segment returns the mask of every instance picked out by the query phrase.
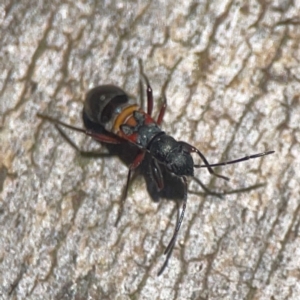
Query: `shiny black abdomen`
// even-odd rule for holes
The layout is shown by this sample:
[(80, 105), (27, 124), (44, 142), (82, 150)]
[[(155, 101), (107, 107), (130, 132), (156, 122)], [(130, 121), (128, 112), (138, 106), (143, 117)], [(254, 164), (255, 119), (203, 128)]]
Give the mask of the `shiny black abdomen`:
[(113, 121), (116, 115), (117, 115), (122, 111), (123, 107), (127, 105), (130, 101), (126, 93), (120, 88), (113, 85), (101, 85), (103, 86), (98, 86), (92, 89), (87, 93), (84, 105), (83, 114), (83, 120), (85, 125), (87, 129), (96, 129), (104, 128), (108, 131), (110, 131), (113, 125)]

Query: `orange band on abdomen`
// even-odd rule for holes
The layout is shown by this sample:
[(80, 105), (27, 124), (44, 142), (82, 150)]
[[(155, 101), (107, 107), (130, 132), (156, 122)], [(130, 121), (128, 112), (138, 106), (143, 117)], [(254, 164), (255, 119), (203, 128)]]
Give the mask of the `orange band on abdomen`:
[(121, 125), (126, 123), (126, 120), (132, 115), (134, 111), (138, 110), (138, 105), (131, 105), (133, 106), (126, 107), (117, 117), (113, 126), (113, 132), (117, 134)]

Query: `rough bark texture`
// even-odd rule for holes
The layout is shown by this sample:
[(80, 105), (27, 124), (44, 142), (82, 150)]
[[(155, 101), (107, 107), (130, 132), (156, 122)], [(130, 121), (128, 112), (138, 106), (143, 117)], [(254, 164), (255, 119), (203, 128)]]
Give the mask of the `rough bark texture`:
[[(300, 299), (300, 239), (299, 234), (300, 212), (300, 164), (300, 107), (299, 103), (300, 79), (300, 7), (297, 1), (28, 1), (3, 0), (0, 9), (0, 227), (0, 299)], [(191, 143), (200, 149), (211, 163), (269, 150), (276, 150), (275, 154), (259, 159), (221, 168), (217, 171), (232, 178), (228, 183), (210, 176), (205, 169), (195, 170), (195, 174), (210, 190), (231, 192), (221, 198), (206, 194), (195, 181), (190, 181), (187, 209), (182, 228), (167, 269), (159, 278), (156, 274), (164, 262), (163, 252), (171, 237), (176, 219), (176, 201), (182, 193), (182, 186), (171, 178), (166, 181), (166, 189), (160, 194), (155, 193), (149, 177), (146, 163), (131, 185), (120, 223), (114, 227), (129, 161), (118, 156), (104, 159), (83, 157), (73, 149), (51, 124), (36, 117), (39, 111), (81, 128), (82, 104), (87, 90), (97, 85), (111, 83), (122, 87), (139, 101), (139, 58), (153, 87), (156, 115), (161, 102), (160, 97), (165, 86), (168, 100), (168, 108), (163, 124), (164, 130), (176, 138)], [(78, 133), (66, 131), (69, 137), (82, 149), (109, 152), (107, 148)]]

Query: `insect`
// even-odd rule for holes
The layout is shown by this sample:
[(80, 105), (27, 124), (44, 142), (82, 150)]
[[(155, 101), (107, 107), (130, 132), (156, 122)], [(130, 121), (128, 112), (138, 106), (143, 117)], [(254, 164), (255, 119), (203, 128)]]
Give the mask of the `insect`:
[[(167, 106), (167, 102), (165, 97), (156, 120), (152, 117), (153, 103), (153, 94), (149, 81), (143, 73), (142, 75), (147, 85), (146, 93), (147, 95), (147, 113), (120, 88), (113, 85), (103, 85), (95, 87), (88, 92), (84, 103), (83, 114), (83, 120), (85, 129), (72, 126), (61, 121), (44, 114), (38, 114), (37, 116), (53, 123), (60, 131), (59, 126), (65, 127), (85, 134), (100, 142), (112, 144), (121, 144), (125, 141), (134, 145), (139, 149), (136, 157), (129, 167), (125, 189), (121, 202), (119, 213), (117, 219), (118, 223), (127, 193), (132, 172), (140, 165), (144, 158), (147, 152), (150, 156), (150, 166), (152, 177), (156, 184), (158, 190), (164, 189), (164, 179), (162, 173), (161, 167), (164, 166), (168, 172), (176, 175), (182, 180), (184, 189), (181, 213), (178, 216), (173, 235), (169, 243), (164, 252), (167, 257), (166, 262), (160, 270), (158, 274), (159, 276), (167, 266), (167, 262), (171, 254), (184, 217), (187, 203), (187, 176), (194, 177), (194, 168), (207, 168), (209, 173), (225, 180), (229, 180), (228, 177), (218, 174), (213, 169), (213, 167), (240, 162), (260, 157), (274, 153), (274, 151), (269, 151), (248, 156), (234, 160), (215, 164), (210, 164), (202, 153), (195, 147), (185, 142), (176, 140), (172, 137), (164, 132), (160, 127), (162, 123)], [(194, 164), (192, 156), (193, 153), (199, 156), (205, 165)]]

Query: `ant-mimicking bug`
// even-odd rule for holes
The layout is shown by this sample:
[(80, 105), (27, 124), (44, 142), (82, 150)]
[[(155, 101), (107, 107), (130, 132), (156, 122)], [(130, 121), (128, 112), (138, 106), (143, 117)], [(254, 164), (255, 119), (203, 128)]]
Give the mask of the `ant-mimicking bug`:
[[(269, 151), (248, 156), (234, 160), (213, 164), (209, 164), (206, 158), (197, 148), (183, 141), (178, 141), (160, 129), (167, 106), (165, 94), (163, 103), (156, 121), (152, 118), (153, 100), (153, 96), (152, 89), (148, 80), (144, 73), (141, 73), (147, 85), (147, 112), (145, 112), (119, 87), (112, 85), (106, 85), (98, 86), (92, 89), (87, 93), (83, 110), (83, 121), (86, 129), (75, 127), (60, 121), (47, 115), (38, 113), (37, 116), (48, 121), (55, 124), (56, 128), (62, 133), (59, 126), (65, 127), (85, 134), (100, 142), (111, 144), (120, 144), (126, 141), (134, 145), (138, 148), (138, 154), (132, 163), (129, 167), (125, 189), (121, 202), (120, 208), (116, 223), (118, 223), (125, 200), (127, 196), (131, 174), (142, 162), (146, 153), (149, 153), (151, 158), (150, 163), (152, 177), (156, 184), (158, 190), (164, 189), (164, 179), (162, 174), (161, 165), (165, 166), (166, 170), (182, 179), (184, 190), (183, 203), (180, 215), (178, 217), (173, 235), (169, 243), (164, 252), (167, 257), (164, 264), (158, 273), (158, 276), (163, 272), (167, 265), (168, 260), (173, 250), (174, 245), (184, 217), (187, 201), (187, 176), (193, 177), (194, 173), (194, 168), (207, 168), (209, 173), (225, 180), (229, 180), (228, 177), (215, 173), (212, 168), (228, 164), (232, 164), (260, 157), (274, 153), (276, 151)], [(203, 161), (204, 165), (194, 164), (191, 154), (196, 153)]]

